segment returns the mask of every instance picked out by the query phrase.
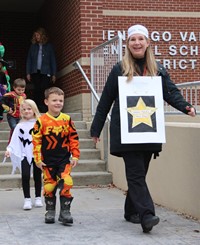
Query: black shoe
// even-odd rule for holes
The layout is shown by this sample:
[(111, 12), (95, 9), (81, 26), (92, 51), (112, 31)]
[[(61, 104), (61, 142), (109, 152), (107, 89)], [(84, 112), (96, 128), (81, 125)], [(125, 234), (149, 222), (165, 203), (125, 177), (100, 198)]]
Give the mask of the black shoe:
[(55, 210), (48, 210), (45, 214), (45, 223), (50, 224), (55, 223)]
[(144, 217), (142, 223), (143, 232), (146, 233), (150, 232), (152, 230), (153, 226), (157, 225), (158, 224), (160, 220), (159, 217), (151, 215), (147, 215), (145, 216)]
[(136, 224), (140, 224), (140, 219), (139, 214), (133, 214), (131, 215), (124, 215), (124, 217), (126, 220), (126, 221)]

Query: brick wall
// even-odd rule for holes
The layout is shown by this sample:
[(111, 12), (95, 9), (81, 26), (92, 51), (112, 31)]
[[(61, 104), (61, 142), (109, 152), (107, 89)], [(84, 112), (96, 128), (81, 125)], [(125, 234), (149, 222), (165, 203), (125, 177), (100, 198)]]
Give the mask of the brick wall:
[(161, 0), (163, 1), (155, 0), (150, 0), (152, 1), (144, 0), (136, 1), (126, 0), (120, 1), (122, 0), (102, 0), (103, 8), (103, 9), (118, 10), (133, 10), (142, 11), (146, 10), (151, 11), (165, 11), (190, 12), (188, 11), (199, 12), (200, 10), (200, 6), (198, 1), (194, 0), (190, 0), (189, 2), (186, 0)]

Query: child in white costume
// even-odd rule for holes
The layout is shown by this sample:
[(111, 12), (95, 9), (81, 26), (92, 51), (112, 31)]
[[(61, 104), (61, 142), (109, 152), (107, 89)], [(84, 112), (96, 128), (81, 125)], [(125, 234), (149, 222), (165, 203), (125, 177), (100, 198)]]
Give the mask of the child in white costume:
[(29, 99), (26, 99), (21, 103), (20, 108), (21, 121), (17, 124), (12, 135), (10, 142), (5, 153), (5, 157), (10, 157), (13, 165), (12, 174), (14, 174), (17, 168), (20, 170), (22, 177), (22, 185), (24, 197), (24, 204), (23, 209), (28, 210), (32, 209), (32, 205), (30, 193), (30, 182), (31, 170), (33, 166), (33, 177), (35, 184), (35, 207), (41, 207), (43, 206), (41, 198), (41, 185), (42, 187), (41, 178), (41, 171), (35, 164), (33, 157), (33, 152), (32, 137), (31, 133), (36, 120), (40, 115), (37, 107), (34, 101)]

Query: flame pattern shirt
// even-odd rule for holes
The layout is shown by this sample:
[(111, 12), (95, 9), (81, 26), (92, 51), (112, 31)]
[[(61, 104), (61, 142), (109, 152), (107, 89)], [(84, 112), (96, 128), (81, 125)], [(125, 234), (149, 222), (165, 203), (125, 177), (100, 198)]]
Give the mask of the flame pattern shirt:
[(32, 134), (33, 140), (33, 153), (36, 164), (43, 162), (49, 167), (55, 167), (61, 164), (70, 163), (70, 157), (78, 160), (80, 156), (79, 143), (79, 139), (78, 134), (70, 116), (66, 114), (62, 113), (57, 117), (52, 117), (48, 112), (43, 115), (39, 117), (34, 126)]
[(1, 99), (1, 104), (2, 108), (8, 112), (10, 109), (10, 107), (13, 111), (10, 115), (16, 118), (20, 118), (20, 112), (19, 107), (20, 109), (20, 103), (21, 105), (22, 101), (26, 99), (26, 94), (24, 93), (21, 95), (17, 95), (14, 90), (3, 95), (3, 97)]

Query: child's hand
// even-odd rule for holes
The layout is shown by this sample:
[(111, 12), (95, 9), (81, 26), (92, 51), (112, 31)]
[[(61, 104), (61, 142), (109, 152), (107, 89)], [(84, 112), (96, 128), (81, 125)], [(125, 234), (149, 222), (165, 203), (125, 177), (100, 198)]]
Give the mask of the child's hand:
[(31, 75), (29, 74), (28, 73), (26, 77), (29, 82), (31, 81)]
[(12, 108), (9, 108), (9, 111), (6, 113), (11, 114), (13, 113), (13, 112)]
[(76, 166), (78, 163), (78, 159), (72, 159), (70, 163), (71, 163), (72, 168), (76, 167)]
[(9, 151), (6, 151), (4, 155), (5, 155), (6, 158), (10, 157), (10, 155)]
[(53, 85), (56, 81), (56, 76), (54, 74), (51, 79), (52, 79), (52, 80)]
[(7, 85), (3, 85), (3, 87), (6, 91), (8, 87), (7, 86)]
[(46, 164), (42, 162), (38, 163), (35, 165), (43, 171), (43, 167), (47, 165)]

